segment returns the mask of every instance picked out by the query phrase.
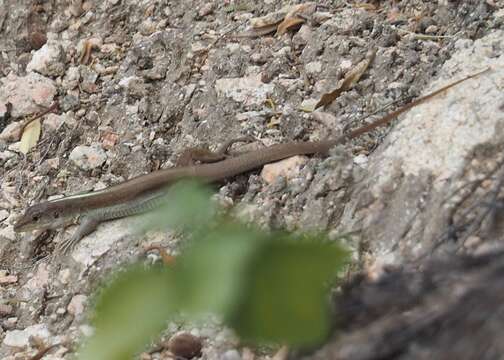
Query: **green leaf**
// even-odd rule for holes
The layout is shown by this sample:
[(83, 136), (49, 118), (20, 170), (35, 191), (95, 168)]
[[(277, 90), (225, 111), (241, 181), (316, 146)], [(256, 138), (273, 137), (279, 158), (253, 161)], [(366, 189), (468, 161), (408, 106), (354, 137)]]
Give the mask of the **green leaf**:
[(178, 260), (177, 278), (180, 282), (179, 288), (184, 299), (184, 310), (191, 313), (213, 313), (224, 315), (234, 311), (238, 300), (246, 284), (243, 279), (249, 270), (250, 263), (254, 258), (256, 253), (261, 250), (265, 237), (256, 231), (237, 224), (224, 223), (212, 230), (208, 229), (206, 233), (197, 239)]
[(328, 294), (332, 280), (347, 260), (346, 252), (334, 244), (322, 243), (318, 238), (311, 238), (304, 241), (294, 240), (285, 236), (267, 242), (261, 252), (256, 254), (255, 261), (249, 264), (249, 274), (242, 279), (247, 285), (241, 299), (241, 304), (229, 318), (229, 323), (242, 338), (255, 342), (274, 342), (285, 343), (296, 346), (313, 346), (324, 340), (328, 333), (330, 325)]
[(179, 228), (190, 231), (206, 226), (214, 216), (216, 212), (216, 206), (211, 200), (212, 193), (208, 187), (203, 185), (196, 181), (189, 180), (185, 180), (174, 184), (167, 189), (166, 193), (161, 200), (162, 202), (159, 208), (151, 212), (140, 231), (145, 231), (150, 230), (153, 228), (168, 229)]
[(112, 284), (103, 290), (98, 299), (95, 318), (93, 324), (96, 330), (77, 359), (84, 360), (117, 360), (132, 359), (135, 354), (139, 352), (166, 327), (166, 321), (174, 314), (178, 307), (178, 302), (175, 297), (176, 293), (173, 278), (173, 274), (169, 269), (133, 267), (113, 280)]

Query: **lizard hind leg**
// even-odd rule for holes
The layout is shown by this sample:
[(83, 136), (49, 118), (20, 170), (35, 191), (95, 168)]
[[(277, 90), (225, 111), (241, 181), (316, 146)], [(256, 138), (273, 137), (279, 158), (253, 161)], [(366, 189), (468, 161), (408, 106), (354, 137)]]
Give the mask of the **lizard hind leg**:
[(70, 238), (66, 239), (57, 245), (56, 250), (56, 254), (65, 255), (72, 251), (76, 244), (84, 237), (92, 232), (96, 229), (100, 222), (99, 220), (93, 217), (89, 216), (84, 216), (86, 217), (81, 218), (79, 227), (75, 232)]
[(232, 139), (224, 143), (217, 151), (213, 152), (208, 149), (200, 147), (190, 148), (187, 149), (182, 152), (177, 161), (177, 166), (186, 166), (193, 165), (197, 161), (204, 163), (211, 163), (221, 161), (227, 158), (230, 147), (234, 144), (240, 142), (251, 142), (255, 140), (252, 136), (245, 136), (233, 139)]

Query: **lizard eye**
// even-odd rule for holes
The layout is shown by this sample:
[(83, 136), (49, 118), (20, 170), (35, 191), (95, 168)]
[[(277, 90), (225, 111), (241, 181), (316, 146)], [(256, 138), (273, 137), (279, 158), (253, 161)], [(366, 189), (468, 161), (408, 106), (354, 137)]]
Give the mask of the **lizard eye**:
[(35, 215), (31, 218), (35, 221), (38, 221), (40, 217), (37, 215)]
[(59, 218), (59, 213), (58, 212), (54, 212), (53, 215), (54, 218), (57, 219)]

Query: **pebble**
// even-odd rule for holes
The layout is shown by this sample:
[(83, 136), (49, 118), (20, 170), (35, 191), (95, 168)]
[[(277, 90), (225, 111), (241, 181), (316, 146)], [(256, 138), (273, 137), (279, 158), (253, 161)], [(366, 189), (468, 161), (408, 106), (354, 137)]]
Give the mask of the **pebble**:
[(250, 75), (250, 76), (239, 78), (226, 78), (218, 79), (215, 84), (215, 88), (218, 94), (221, 96), (227, 97), (246, 105), (262, 105), (266, 99), (273, 93), (274, 88), (274, 84), (266, 84), (261, 81), (261, 75)]
[(299, 174), (300, 167), (307, 162), (307, 158), (304, 156), (294, 156), (287, 159), (282, 160), (274, 163), (268, 164), (264, 166), (261, 172), (261, 176), (263, 180), (269, 184), (275, 182), (278, 177), (282, 176), (287, 179), (295, 177)]
[(168, 343), (168, 348), (176, 358), (181, 357), (179, 358), (191, 359), (194, 357), (200, 356), (202, 347), (202, 343), (201, 339), (191, 334), (186, 332), (174, 334), (169, 340)]
[(20, 77), (11, 73), (6, 77), (2, 79), (3, 84), (0, 88), (0, 105), (9, 102), (13, 105), (11, 115), (15, 118), (33, 114), (39, 112), (41, 106), (46, 108), (51, 105), (57, 92), (55, 84), (52, 80), (34, 72), (30, 72), (26, 76)]
[(77, 316), (83, 313), (84, 311), (87, 300), (87, 296), (85, 295), (80, 294), (73, 296), (67, 307), (67, 309), (68, 313), (74, 316)]
[(62, 54), (62, 49), (61, 45), (57, 42), (49, 41), (34, 53), (31, 60), (27, 65), (26, 70), (29, 72), (34, 71), (44, 75), (51, 76), (59, 76), (64, 74), (65, 70), (65, 65), (61, 62)]
[(223, 353), (221, 357), (221, 360), (242, 360), (242, 358), (239, 352), (235, 349), (231, 349)]
[(95, 146), (86, 146), (82, 145), (74, 148), (70, 154), (69, 159), (78, 167), (83, 170), (89, 170), (94, 169), (100, 166), (105, 162), (107, 158), (106, 154), (103, 149)]
[(203, 5), (200, 9), (198, 13), (199, 17), (204, 17), (212, 13), (214, 9), (214, 3), (212, 2), (207, 2), (207, 3)]
[(8, 304), (0, 304), (0, 316), (3, 317), (12, 315), (13, 311), (13, 306)]
[(38, 324), (27, 327), (23, 330), (15, 330), (7, 331), (4, 338), (3, 343), (4, 344), (11, 347), (22, 348), (26, 347), (30, 345), (30, 338), (33, 337), (45, 341), (50, 337), (50, 333), (48, 329), (46, 324)]

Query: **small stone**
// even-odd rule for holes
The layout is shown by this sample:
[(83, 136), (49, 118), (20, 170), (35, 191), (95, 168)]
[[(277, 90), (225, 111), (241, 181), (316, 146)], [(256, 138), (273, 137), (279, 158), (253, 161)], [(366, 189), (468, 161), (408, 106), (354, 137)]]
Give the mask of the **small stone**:
[(65, 121), (66, 116), (64, 115), (60, 115), (51, 113), (46, 116), (43, 121), (43, 125), (44, 131), (55, 131), (61, 127)]
[(87, 296), (80, 294), (79, 295), (75, 295), (71, 300), (67, 307), (67, 311), (73, 316), (77, 316), (83, 313), (87, 300)]
[(28, 327), (23, 330), (16, 330), (8, 331), (5, 336), (3, 343), (4, 344), (11, 347), (22, 348), (26, 347), (30, 345), (30, 338), (34, 337), (43, 341), (46, 341), (51, 336), (46, 324), (37, 324)]
[(242, 358), (239, 352), (235, 349), (231, 349), (223, 353), (221, 357), (221, 360), (242, 360)]
[(0, 304), (0, 317), (3, 317), (12, 315), (13, 311), (13, 306), (8, 304)]
[(194, 357), (200, 356), (202, 348), (202, 343), (201, 339), (191, 334), (186, 332), (174, 334), (169, 340), (168, 343), (168, 348), (174, 356), (187, 359), (191, 359)]
[(37, 50), (41, 48), (47, 41), (47, 37), (44, 33), (38, 32), (33, 32), (29, 34), (28, 39), (31, 49)]
[(6, 210), (2, 210), (4, 209), (0, 210), (0, 221), (2, 221), (6, 219), (9, 215), (9, 212)]
[(67, 70), (65, 75), (63, 79), (62, 86), (64, 89), (69, 90), (76, 88), (79, 84), (80, 78), (80, 73), (79, 68), (75, 66), (70, 66)]
[(69, 11), (73, 17), (79, 17), (84, 11), (82, 7), (82, 0), (71, 0), (69, 6)]
[(299, 46), (305, 45), (313, 41), (313, 32), (311, 26), (310, 26), (304, 23), (299, 30), (293, 38), (293, 42), (296, 46), (301, 47)]
[(76, 166), (83, 170), (89, 170), (94, 169), (100, 166), (105, 162), (107, 157), (105, 153), (101, 148), (97, 147), (85, 146), (81, 145), (74, 148), (70, 154), (69, 159), (74, 162)]
[(361, 166), (365, 166), (368, 162), (368, 157), (366, 156), (367, 155), (361, 154), (357, 156), (353, 159), (354, 164)]
[(9, 101), (12, 105), (11, 117), (19, 117), (27, 115), (31, 115), (40, 111), (42, 107), (47, 108), (51, 105), (56, 94), (56, 88), (53, 81), (39, 74), (32, 72), (23, 77), (18, 77), (11, 72), (7, 77), (0, 79), (0, 104), (5, 104)]
[(306, 112), (310, 112), (314, 111), (315, 107), (319, 100), (317, 99), (304, 99), (300, 105), (299, 109)]
[(93, 93), (97, 92), (97, 87), (96, 82), (99, 76), (99, 74), (90, 68), (88, 67), (81, 67), (80, 71), (81, 79), (82, 77), (81, 86), (82, 90), (83, 90), (88, 93)]
[(308, 75), (315, 75), (321, 72), (322, 68), (322, 63), (319, 61), (313, 61), (315, 62), (311, 62), (305, 65), (305, 70)]
[(326, 128), (331, 129), (336, 129), (342, 126), (341, 120), (337, 120), (339, 119), (331, 113), (320, 111), (316, 111), (312, 113), (312, 117), (317, 121), (323, 124)]
[(58, 169), (60, 163), (59, 158), (51, 158), (46, 160), (46, 164), (52, 169)]
[(56, 310), (55, 314), (56, 312), (56, 315), (64, 315), (67, 311), (64, 307), (60, 307)]
[(307, 162), (307, 158), (303, 156), (294, 156), (287, 159), (279, 161), (275, 163), (265, 165), (261, 172), (261, 176), (263, 180), (270, 184), (274, 182), (280, 175), (288, 179), (295, 177), (299, 174), (300, 167)]
[(14, 141), (19, 141), (20, 138), (24, 127), (23, 122), (19, 121), (15, 122), (13, 122), (8, 124), (3, 130), (0, 134), (0, 140), (4, 140), (9, 142)]
[(49, 281), (49, 274), (48, 265), (44, 263), (40, 263), (37, 268), (35, 273), (23, 286), (24, 289), (27, 289), (33, 292), (39, 291), (43, 289), (48, 285)]
[(212, 2), (207, 2), (207, 3), (203, 5), (200, 9), (198, 13), (199, 17), (204, 17), (212, 13), (214, 9), (214, 3)]
[(5, 162), (11, 159), (13, 159), (16, 155), (16, 153), (11, 151), (5, 150), (7, 151), (0, 151), (0, 162)]
[(315, 23), (320, 25), (321, 24), (330, 19), (334, 16), (332, 13), (328, 12), (316, 12), (312, 15), (312, 19)]
[(425, 30), (425, 34), (435, 34), (439, 31), (439, 27), (435, 25), (429, 25)]
[(5, 330), (10, 330), (15, 329), (18, 319), (17, 317), (11, 317), (2, 322), (2, 325)]
[(246, 105), (262, 105), (266, 99), (274, 91), (274, 84), (266, 84), (261, 81), (261, 75), (250, 75), (250, 76), (239, 78), (223, 78), (216, 81), (215, 87), (218, 94), (222, 96), (230, 98)]
[(151, 35), (156, 29), (156, 23), (151, 19), (149, 18), (145, 20), (140, 24), (139, 29), (140, 33), (145, 36)]
[(11, 284), (15, 283), (18, 281), (18, 277), (15, 275), (4, 275), (0, 274), (0, 285)]
[(27, 72), (34, 71), (44, 75), (51, 76), (56, 76), (63, 75), (65, 71), (65, 66), (62, 62), (62, 48), (60, 44), (54, 41), (48, 41), (47, 43), (34, 53), (32, 59), (28, 64), (26, 68)]
[(119, 136), (112, 132), (108, 131), (104, 133), (102, 137), (102, 147), (107, 150), (109, 150), (113, 148), (118, 142), (119, 140)]
[(252, 54), (251, 53), (250, 59), (253, 63), (258, 64), (263, 64), (267, 62), (267, 60), (262, 52), (256, 52)]
[(68, 283), (70, 279), (71, 273), (70, 269), (66, 268), (66, 269), (61, 270), (58, 275), (58, 277), (59, 281), (63, 284), (68, 284)]

